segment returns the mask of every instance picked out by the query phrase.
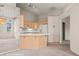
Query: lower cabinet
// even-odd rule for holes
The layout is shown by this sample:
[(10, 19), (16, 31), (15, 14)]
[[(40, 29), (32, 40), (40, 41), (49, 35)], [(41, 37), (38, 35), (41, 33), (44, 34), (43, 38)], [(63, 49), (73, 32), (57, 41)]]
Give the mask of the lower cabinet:
[(40, 41), (39, 47), (46, 47), (47, 45), (47, 36), (44, 36), (40, 37), (39, 43)]
[(42, 48), (47, 46), (47, 36), (20, 36), (20, 41), (19, 45), (20, 43), (20, 48), (23, 49), (29, 49), (38, 48)]

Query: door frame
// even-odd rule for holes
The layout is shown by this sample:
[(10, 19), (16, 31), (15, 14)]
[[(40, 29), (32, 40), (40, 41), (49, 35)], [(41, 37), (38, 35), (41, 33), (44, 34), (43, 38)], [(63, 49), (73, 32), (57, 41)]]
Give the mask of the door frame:
[(61, 45), (63, 41), (62, 37), (63, 35), (62, 34), (62, 30), (63, 32), (62, 27), (63, 19), (67, 17), (70, 17), (70, 15), (69, 15), (65, 17), (60, 19), (60, 43)]

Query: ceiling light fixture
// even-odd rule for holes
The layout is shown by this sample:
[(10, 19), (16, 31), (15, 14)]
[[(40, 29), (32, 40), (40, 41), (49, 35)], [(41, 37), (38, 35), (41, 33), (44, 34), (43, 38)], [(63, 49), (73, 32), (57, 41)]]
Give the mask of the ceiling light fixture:
[(27, 6), (31, 8), (36, 8), (36, 6), (35, 6), (31, 3), (27, 3)]

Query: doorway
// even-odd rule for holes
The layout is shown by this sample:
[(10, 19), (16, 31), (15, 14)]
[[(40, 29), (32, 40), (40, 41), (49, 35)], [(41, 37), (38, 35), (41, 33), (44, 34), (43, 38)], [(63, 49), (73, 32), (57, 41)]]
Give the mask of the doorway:
[(63, 18), (62, 21), (62, 44), (69, 44), (70, 46), (70, 16)]
[(62, 22), (62, 38), (64, 42), (65, 39), (65, 22)]

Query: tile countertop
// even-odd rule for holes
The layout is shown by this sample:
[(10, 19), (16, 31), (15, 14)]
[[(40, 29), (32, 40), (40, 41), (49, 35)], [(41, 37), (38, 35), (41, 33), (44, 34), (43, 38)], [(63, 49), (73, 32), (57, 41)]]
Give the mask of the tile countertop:
[(45, 36), (49, 34), (41, 34), (37, 33), (39, 34), (20, 34), (20, 36), (43, 36), (44, 35)]

